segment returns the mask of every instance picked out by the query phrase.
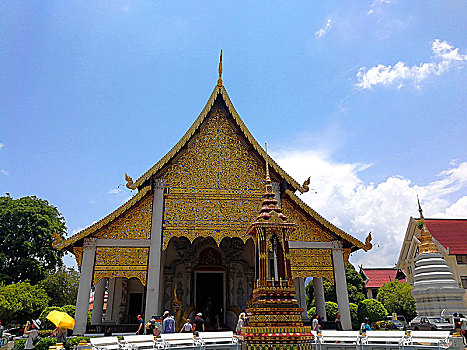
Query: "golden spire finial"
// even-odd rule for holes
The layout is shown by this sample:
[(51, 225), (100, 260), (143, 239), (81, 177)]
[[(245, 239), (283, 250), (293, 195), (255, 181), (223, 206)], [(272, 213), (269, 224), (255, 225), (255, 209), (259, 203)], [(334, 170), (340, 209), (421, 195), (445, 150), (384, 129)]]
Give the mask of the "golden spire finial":
[(218, 72), (219, 70), (219, 76), (217, 84), (217, 86), (221, 87), (223, 85), (222, 76), (222, 51), (221, 49), (220, 56), (219, 67)]
[(266, 159), (266, 182), (267, 184), (271, 183), (271, 181), (269, 173), (269, 167), (268, 158), (267, 143), (265, 143)]
[(432, 236), (427, 227), (424, 218), (423, 213), (418, 196), (417, 195), (418, 207), (419, 205), (420, 220), (416, 222), (418, 227), (421, 231), (420, 236), (420, 241), (419, 252), (420, 254), (427, 253), (434, 253), (438, 252), (437, 248), (432, 239)]
[(420, 219), (424, 219), (423, 214), (423, 213), (419, 199), (418, 194), (417, 196), (418, 208), (419, 208), (418, 210), (420, 214)]

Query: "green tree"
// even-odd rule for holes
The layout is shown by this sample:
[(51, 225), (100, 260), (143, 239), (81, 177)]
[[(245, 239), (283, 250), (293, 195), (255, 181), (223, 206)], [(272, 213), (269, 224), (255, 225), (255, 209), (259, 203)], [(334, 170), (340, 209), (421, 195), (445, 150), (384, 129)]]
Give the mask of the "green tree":
[(36, 318), (44, 308), (48, 305), (49, 299), (44, 289), (37, 285), (33, 286), (27, 282), (21, 282), (16, 284), (6, 285), (0, 285), (0, 318), (7, 324), (13, 321), (20, 323), (24, 323), (29, 319)]
[(379, 289), (377, 297), (378, 301), (382, 303), (389, 313), (396, 313), (400, 315), (404, 315), (408, 322), (416, 316), (416, 310), (415, 301), (411, 294), (413, 289), (411, 285), (407, 283), (402, 283), (397, 280), (391, 281), (385, 284)]
[(9, 284), (28, 280), (34, 285), (44, 278), (44, 274), (62, 264), (61, 258), (64, 253), (52, 248), (53, 233), (63, 236), (66, 229), (64, 218), (57, 209), (46, 201), (33, 196), (16, 199), (9, 197), (0, 197), (0, 283)]
[(379, 301), (372, 299), (366, 299), (358, 303), (357, 315), (360, 323), (364, 321), (365, 318), (368, 318), (370, 322), (374, 322), (386, 319), (387, 311), (384, 307)]
[(74, 304), (76, 301), (79, 283), (79, 273), (72, 268), (68, 268), (61, 266), (55, 271), (51, 271), (47, 272), (45, 279), (40, 282), (39, 284), (47, 293), (50, 299), (50, 305), (59, 306)]
[(360, 324), (358, 320), (358, 307), (357, 305), (353, 303), (349, 303), (351, 319), (352, 327), (352, 329), (357, 330), (359, 329)]
[[(349, 302), (357, 304), (361, 301), (365, 299), (364, 287), (365, 283), (363, 279), (359, 273), (355, 269), (353, 265), (349, 262), (346, 268), (346, 275), (348, 292), (349, 298)], [(323, 285), (324, 289), (325, 299), (327, 301), (337, 302), (337, 297), (335, 287), (331, 282), (326, 279), (323, 279)], [(308, 309), (315, 305), (314, 298), (314, 292), (312, 280), (306, 287), (307, 301), (307, 305)]]

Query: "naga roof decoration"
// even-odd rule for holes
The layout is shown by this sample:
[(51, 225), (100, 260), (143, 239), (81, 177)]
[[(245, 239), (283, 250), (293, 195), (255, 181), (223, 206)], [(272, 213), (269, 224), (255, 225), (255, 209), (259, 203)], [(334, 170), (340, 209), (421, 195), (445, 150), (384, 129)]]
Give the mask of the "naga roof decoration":
[(53, 247), (59, 250), (68, 247), (79, 240), (84, 238), (88, 236), (107, 225), (125, 213), (137, 203), (144, 198), (147, 193), (151, 190), (151, 186), (147, 186), (142, 188), (138, 193), (117, 209), (113, 212), (97, 222), (67, 239), (63, 240), (55, 239), (52, 244)]

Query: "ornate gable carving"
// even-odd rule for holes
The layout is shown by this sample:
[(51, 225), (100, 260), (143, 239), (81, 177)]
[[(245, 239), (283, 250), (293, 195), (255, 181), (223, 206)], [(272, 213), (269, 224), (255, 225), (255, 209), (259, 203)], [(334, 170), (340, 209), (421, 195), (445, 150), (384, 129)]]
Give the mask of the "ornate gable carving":
[(288, 198), (282, 198), (282, 209), (284, 214), (288, 217), (290, 222), (293, 222), (297, 224), (297, 228), (294, 232), (290, 234), (289, 241), (312, 241), (329, 242), (335, 240), (335, 237), (331, 234), (325, 231), (316, 224), (312, 222), (312, 220), (306, 218), (306, 217), (299, 209), (295, 208)]
[(112, 239), (149, 239), (151, 227), (152, 209), (152, 195), (148, 194), (138, 203), (131, 208), (125, 213), (95, 233), (93, 237), (97, 238)]
[(166, 181), (167, 192), (165, 196), (163, 246), (165, 250), (171, 237), (187, 237), (191, 242), (198, 237), (213, 237), (217, 244), (225, 237), (238, 237), (245, 242), (249, 237), (246, 233), (246, 228), (253, 221), (261, 206), (261, 198), (264, 187), (264, 171), (247, 149), (236, 131), (236, 127), (229, 121), (228, 112), (218, 107), (214, 107), (202, 125), (199, 132), (188, 144), (187, 150), (169, 166), (163, 177)]

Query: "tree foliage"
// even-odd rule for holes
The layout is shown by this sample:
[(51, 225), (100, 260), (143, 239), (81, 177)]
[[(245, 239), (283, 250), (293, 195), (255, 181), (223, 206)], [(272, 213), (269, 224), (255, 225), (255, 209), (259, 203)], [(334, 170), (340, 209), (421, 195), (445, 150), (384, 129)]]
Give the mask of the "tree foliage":
[(389, 313), (396, 313), (400, 315), (404, 315), (408, 322), (416, 316), (416, 308), (415, 301), (411, 294), (413, 289), (411, 285), (407, 283), (402, 283), (397, 280), (393, 281), (390, 281), (379, 288), (377, 299), (382, 303)]
[[(363, 279), (359, 273), (355, 269), (353, 265), (349, 262), (347, 265), (346, 270), (347, 288), (348, 290), (349, 302), (357, 304), (361, 301), (365, 299), (364, 287), (365, 283)], [(325, 299), (327, 301), (337, 302), (337, 297), (335, 287), (333, 284), (326, 279), (323, 279), (323, 285), (324, 289)], [(306, 286), (307, 301), (307, 305), (308, 309), (315, 305), (314, 296), (314, 290), (312, 281)]]
[(76, 301), (79, 283), (79, 274), (76, 270), (62, 266), (61, 266), (55, 271), (51, 271), (47, 272), (45, 279), (40, 282), (39, 284), (47, 293), (50, 299), (50, 305), (62, 307), (60, 306), (75, 304)]
[(9, 284), (29, 280), (33, 285), (44, 278), (44, 274), (62, 264), (61, 257), (65, 254), (52, 248), (53, 235), (54, 231), (62, 237), (66, 229), (64, 218), (57, 209), (46, 201), (33, 196), (16, 199), (9, 197), (0, 197), (0, 283)]
[(6, 285), (0, 285), (0, 318), (7, 324), (13, 321), (24, 324), (28, 319), (36, 318), (43, 309), (48, 305), (49, 299), (44, 289), (37, 285), (33, 286), (27, 282), (21, 282), (16, 284)]
[(365, 318), (368, 318), (370, 322), (374, 322), (386, 319), (387, 311), (384, 307), (378, 300), (370, 299), (365, 299), (358, 304), (357, 315), (360, 323), (363, 322)]

